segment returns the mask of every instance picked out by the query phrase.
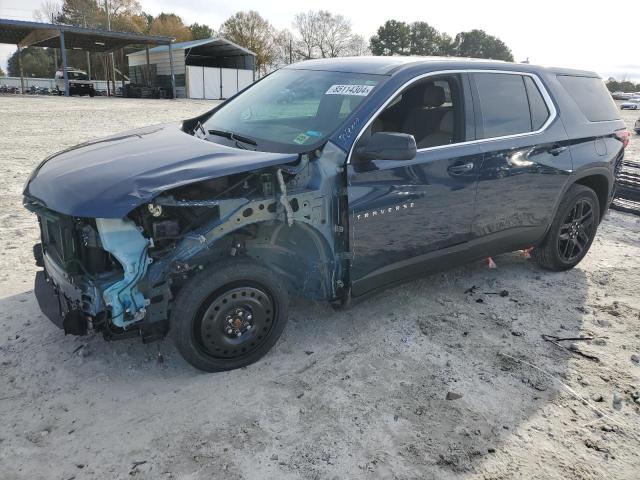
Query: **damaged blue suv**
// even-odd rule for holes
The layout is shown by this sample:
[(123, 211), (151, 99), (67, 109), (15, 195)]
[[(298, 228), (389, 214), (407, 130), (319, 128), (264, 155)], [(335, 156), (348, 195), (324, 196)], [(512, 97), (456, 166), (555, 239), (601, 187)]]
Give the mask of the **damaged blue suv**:
[(153, 126), (83, 144), (47, 158), (32, 173), (24, 190), (24, 205), (38, 216), (42, 241), (34, 249), (38, 271), (35, 292), (42, 311), (69, 334), (102, 333), (107, 340), (138, 336), (147, 341), (171, 334), (182, 356), (195, 367), (210, 372), (246, 366), (263, 356), (276, 342), (285, 327), (290, 294), (343, 305), (362, 295), (425, 273), (517, 249), (534, 247), (533, 258), (544, 268), (556, 271), (573, 268), (587, 253), (614, 193), (615, 172), (623, 157), (628, 134), (601, 79), (595, 73), (488, 61), (406, 57), (366, 57), (305, 61), (274, 72), (211, 111), (182, 123)]

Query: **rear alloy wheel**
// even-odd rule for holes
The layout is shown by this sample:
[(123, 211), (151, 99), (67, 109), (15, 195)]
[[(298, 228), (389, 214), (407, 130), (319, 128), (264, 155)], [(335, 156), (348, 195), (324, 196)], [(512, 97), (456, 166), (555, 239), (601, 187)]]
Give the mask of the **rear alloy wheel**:
[(265, 266), (249, 260), (237, 260), (205, 270), (192, 278), (183, 286), (177, 296), (171, 319), (171, 327), (177, 348), (186, 360), (198, 369), (210, 372), (229, 370), (249, 365), (265, 355), (281, 335), (287, 319), (288, 293), (275, 274)]
[(594, 191), (585, 186), (576, 184), (570, 187), (560, 205), (555, 218), (546, 236), (541, 245), (534, 249), (534, 258), (541, 267), (551, 270), (560, 271), (572, 268), (582, 260), (588, 251), (594, 239), (600, 219), (600, 210), (598, 198)]
[(563, 224), (561, 226), (557, 241), (558, 254), (563, 261), (569, 263), (580, 257), (591, 242), (594, 231), (594, 205), (589, 199), (581, 198), (575, 205), (566, 217)]

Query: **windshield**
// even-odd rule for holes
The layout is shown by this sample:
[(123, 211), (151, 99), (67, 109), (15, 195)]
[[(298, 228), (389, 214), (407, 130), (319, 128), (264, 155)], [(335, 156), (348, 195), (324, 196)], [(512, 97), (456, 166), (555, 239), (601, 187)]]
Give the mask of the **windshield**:
[(203, 125), (205, 131), (210, 135), (229, 138), (231, 134), (235, 140), (249, 140), (247, 147), (265, 151), (296, 153), (308, 151), (323, 143), (371, 92), (384, 76), (336, 72), (288, 69), (284, 69), (273, 73), (216, 111)]
[(68, 78), (71, 80), (88, 80), (88, 76), (86, 73), (77, 71), (70, 71), (72, 72), (68, 72)]
[[(79, 71), (71, 71), (67, 70), (67, 75), (69, 80), (88, 80), (88, 76), (85, 72)], [(55, 76), (59, 79), (63, 79), (63, 72), (61, 71), (57, 71)]]

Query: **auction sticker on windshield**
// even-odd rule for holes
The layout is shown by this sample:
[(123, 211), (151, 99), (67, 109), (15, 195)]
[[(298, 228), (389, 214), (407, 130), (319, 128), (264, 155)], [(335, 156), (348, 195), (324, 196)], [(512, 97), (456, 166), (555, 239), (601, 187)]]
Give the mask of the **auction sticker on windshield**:
[(370, 85), (332, 85), (326, 92), (325, 94), (330, 95), (344, 95), (367, 96), (375, 86)]

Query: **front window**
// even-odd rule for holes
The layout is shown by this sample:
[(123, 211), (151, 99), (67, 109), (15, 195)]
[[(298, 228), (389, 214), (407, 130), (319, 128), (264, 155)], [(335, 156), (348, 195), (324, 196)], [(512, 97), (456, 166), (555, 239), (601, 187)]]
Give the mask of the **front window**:
[(416, 82), (395, 97), (380, 115), (375, 119), (362, 137), (362, 141), (366, 142), (370, 135), (377, 132), (389, 132), (411, 134), (414, 138), (418, 149), (434, 147), (452, 144), (464, 141), (465, 137), (463, 99), (459, 75), (441, 76)]
[(221, 107), (202, 126), (211, 138), (230, 136), (250, 141), (242, 143), (245, 147), (266, 151), (298, 153), (308, 151), (321, 145), (362, 102), (368, 97), (376, 86), (385, 76), (323, 71), (284, 69), (270, 75), (242, 94)]

